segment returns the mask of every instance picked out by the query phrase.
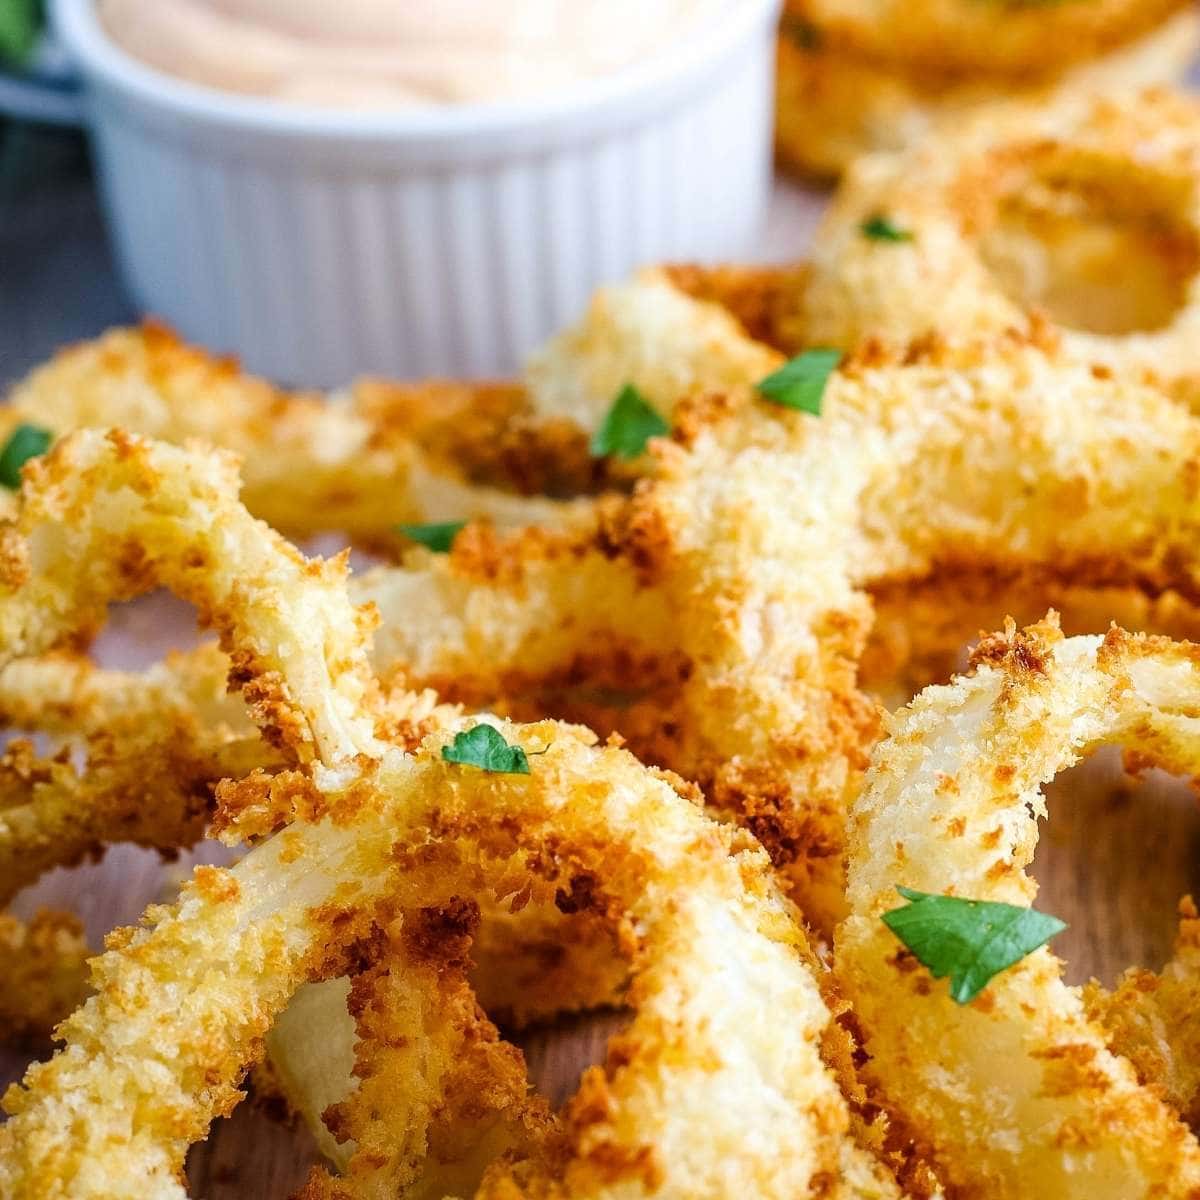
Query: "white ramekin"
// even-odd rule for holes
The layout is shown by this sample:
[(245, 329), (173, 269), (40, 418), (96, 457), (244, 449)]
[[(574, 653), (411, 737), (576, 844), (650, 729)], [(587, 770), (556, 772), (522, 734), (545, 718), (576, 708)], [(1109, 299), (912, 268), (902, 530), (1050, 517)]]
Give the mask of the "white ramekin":
[(736, 258), (747, 250), (762, 226), (769, 187), (774, 38), (780, 0), (730, 0), (720, 17), (638, 66), (541, 101), (353, 114), (297, 107), (198, 88), (148, 69), (113, 45), (98, 23), (93, 0), (57, 0), (52, 9), (58, 32), (80, 69), (102, 190), (120, 269), (136, 302), (203, 345), (239, 355), (250, 369), (293, 384), (328, 386), (365, 372), (396, 376), (508, 374), (538, 342), (579, 315), (592, 289), (651, 261)]

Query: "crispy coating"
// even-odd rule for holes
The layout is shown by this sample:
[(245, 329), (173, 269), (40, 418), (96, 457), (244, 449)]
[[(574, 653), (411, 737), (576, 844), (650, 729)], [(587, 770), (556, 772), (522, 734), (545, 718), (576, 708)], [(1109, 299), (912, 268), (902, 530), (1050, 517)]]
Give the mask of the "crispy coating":
[[(10, 663), (0, 674), (0, 712), (4, 724), (27, 730), (67, 735), (62, 749), (51, 757), (39, 759), (28, 740), (9, 741), (0, 759), (0, 905), (52, 866), (71, 865), (115, 842), (130, 842), (173, 854), (201, 838), (211, 807), (213, 786), (220, 778), (284, 766), (286, 759), (262, 740), (247, 718), (244, 705), (227, 695), (228, 659), (210, 646), (195, 654), (175, 656), (143, 673), (99, 671), (87, 660), (54, 655)], [(82, 751), (81, 763), (72, 750)]]
[(925, 692), (892, 720), (850, 818), (848, 895), (852, 914), (837, 930), (835, 968), (864, 1035), (869, 1073), (929, 1143), (953, 1194), (968, 1197), (1193, 1197), (1200, 1186), (1200, 1146), (1157, 1088), (1142, 1086), (1131, 1063), (1109, 1050), (1105, 1031), (1089, 1017), (1079, 990), (1063, 984), (1060, 961), (1044, 946), (994, 978), (974, 1002), (960, 1007), (903, 948), (879, 917), (899, 904), (895, 886), (1022, 905), (1032, 904), (1037, 886), (1025, 873), (1036, 848), (1038, 819), (1046, 815), (1042, 786), (1097, 746), (1115, 741), (1137, 751), (1142, 761), (1192, 775), (1200, 769), (1195, 708), (1200, 662), (1194, 645), (1112, 631), (1105, 637), (1062, 638), (1054, 622), (1016, 633), (1013, 625), (976, 648), (971, 674)]
[[(419, 834), (403, 864), (391, 895), (447, 896), (430, 907), (437, 936), (414, 939), (434, 961), (461, 953), (454, 898), (487, 887), (501, 895), (555, 897), (561, 906), (583, 905), (612, 922), (636, 954), (630, 997), (636, 1011), (629, 1028), (611, 1043), (606, 1067), (588, 1071), (556, 1137), (527, 1158), (493, 1164), (479, 1195), (624, 1195), (640, 1186), (681, 1197), (720, 1194), (807, 1195), (826, 1185), (837, 1195), (898, 1195), (897, 1189), (850, 1137), (849, 1113), (818, 1052), (822, 1029), (830, 1019), (803, 948), (803, 939), (760, 848), (738, 830), (713, 823), (698, 806), (617, 748), (595, 749), (568, 727), (545, 722), (525, 729), (501, 725), (505, 737), (535, 748), (550, 744), (527, 780), (462, 771), (424, 755), (419, 756), (420, 788), (433, 793), (410, 814)], [(434, 1106), (424, 1099), (436, 1079), (437, 1063), (390, 1046), (373, 1011), (367, 1024), (360, 1018), (355, 1074), (361, 1080), (332, 1118), (362, 1141), (343, 1178), (311, 1189), (311, 1196), (394, 1195), (399, 1173), (413, 1169), (407, 1154)], [(786, 1037), (764, 1024), (751, 1031), (739, 1016), (741, 997), (756, 1008), (767, 994), (789, 1017)], [(720, 1133), (696, 1139), (697, 1122), (720, 1110)], [(393, 1146), (393, 1156), (381, 1165), (378, 1146)], [(480, 1107), (488, 1108), (489, 1096), (476, 1084)], [(513, 1103), (507, 1090), (499, 1101), (501, 1114)], [(429, 1184), (421, 1178), (413, 1194), (424, 1195)], [(454, 1004), (438, 1009), (457, 1021)], [(453, 850), (430, 860), (439, 844)]]
[(439, 381), (411, 386), (366, 379), (331, 397), (288, 393), (240, 372), (236, 364), (184, 344), (160, 325), (115, 331), (65, 350), (14, 388), (4, 426), (26, 420), (61, 434), (80, 427), (117, 428), (180, 444), (194, 437), (238, 453), (245, 465), (245, 503), (256, 516), (294, 537), (338, 529), (369, 543), (387, 542), (396, 524), (486, 517), (499, 525), (554, 524), (570, 520), (572, 506), (547, 498), (591, 491), (621, 480), (621, 469), (590, 457), (587, 440), (624, 384), (633, 383), (664, 412), (686, 390), (754, 382), (778, 366), (778, 355), (754, 341), (717, 305), (689, 297), (659, 272), (647, 271), (625, 285), (600, 291), (582, 320), (532, 357), (521, 383), (470, 385)]
[(679, 398), (698, 389), (721, 391), (757, 382), (781, 365), (779, 354), (745, 335), (722, 307), (681, 289), (668, 271), (645, 270), (628, 283), (598, 290), (582, 322), (557, 336), (529, 359), (525, 380), (540, 412), (566, 417), (585, 430), (597, 429), (621, 387), (630, 382), (665, 416)]
[(1050, 607), (1058, 613), (1061, 628), (1066, 635), (1086, 634), (1115, 622), (1125, 629), (1162, 634), (1178, 640), (1200, 641), (1200, 608), (1175, 592), (1148, 592), (1137, 586), (1086, 586), (1044, 571), (994, 572), (963, 564), (922, 582), (884, 583), (870, 588), (875, 619), (860, 666), (860, 683), (880, 696), (890, 710), (901, 706), (928, 685), (944, 682), (965, 665), (964, 648), (1011, 617), (1020, 625), (1035, 623)]
[(1180, 906), (1180, 927), (1172, 960), (1157, 974), (1143, 968), (1129, 968), (1111, 994), (1093, 980), (1082, 993), (1089, 1018), (1104, 1027), (1111, 1051), (1128, 1059), (1142, 1084), (1159, 1089), (1166, 1100), (1195, 1130), (1200, 1123), (1200, 922), (1192, 897), (1185, 897)]
[(81, 923), (71, 914), (40, 909), (28, 923), (6, 913), (0, 913), (0, 1037), (6, 1042), (44, 1042), (61, 1019), (83, 1001), (88, 991), (86, 966), (90, 953)]
[[(845, 346), (866, 335), (901, 341), (951, 322), (958, 333), (984, 334), (1031, 325), (1030, 309), (1042, 309), (1060, 330), (1065, 351), (1083, 361), (1106, 366), (1127, 378), (1158, 378), (1184, 401), (1196, 403), (1200, 365), (1195, 349), (1200, 312), (1195, 271), (1200, 263), (1200, 200), (1196, 185), (1200, 138), (1200, 105), (1182, 94), (1150, 91), (1112, 101), (1079, 99), (1063, 110), (1030, 113), (1017, 107), (974, 123), (952, 137), (930, 140), (905, 154), (864, 159), (846, 179), (816, 238), (804, 302), (803, 328), (811, 341)], [(861, 234), (861, 222), (880, 212), (913, 236), (906, 242), (875, 242)]]
[[(385, 1143), (408, 1170), (445, 1169), (422, 1092), (396, 1088), (416, 1067), (441, 1095), (447, 1150), (458, 1127), (474, 1122), (480, 1146), (501, 1126), (492, 1109), (518, 1112), (520, 1129), (542, 1123), (514, 1093), (515, 1063), (473, 1011), (423, 995), (421, 1013), (448, 1021), (472, 1047), (444, 1071), (386, 1039), (409, 988), (441, 986), (442, 977), (403, 969), (414, 956), (462, 971), (464, 924), (437, 920), (484, 883), (516, 909), (526, 900), (602, 916), (634, 951), (634, 1023), (567, 1111), (557, 1149), (518, 1160), (502, 1155), (488, 1171), (483, 1195), (621, 1195), (641, 1185), (699, 1198), (726, 1189), (764, 1195), (896, 1196), (896, 1185), (854, 1140), (849, 1110), (819, 1053), (829, 1019), (800, 927), (760, 847), (742, 831), (712, 822), (683, 782), (646, 768), (615, 745), (597, 749), (589, 732), (554, 723), (500, 729), (535, 757), (532, 776), (492, 775), (441, 760), (452, 727), (431, 734), (415, 758), (373, 735), (385, 720), (364, 659), (368, 624), (347, 600), (342, 573), (305, 560), (242, 510), (223, 458), (116, 435), (76, 434), (30, 472), (7, 537), (12, 563), (0, 601), (0, 625), (9, 657), (43, 649), (89, 625), (102, 598), (161, 581), (199, 603), (227, 643), (247, 695), (269, 679), (274, 703), (249, 706), (262, 728), (298, 730), (280, 744), (296, 758), (297, 769), (223, 785), (217, 824), (227, 834), (267, 836), (231, 869), (198, 868), (176, 905), (149, 910), (140, 928), (116, 933), (92, 968), (96, 992), (58, 1031), (64, 1046), (4, 1098), (10, 1118), (0, 1130), (0, 1194), (31, 1198), (178, 1197), (186, 1147), (239, 1100), (239, 1082), (262, 1053), (265, 1033), (301, 985), (346, 973), (357, 976), (359, 1086), (331, 1119), (357, 1142), (347, 1181), (370, 1188), (392, 1164), (375, 1148)], [(492, 1095), (471, 1087), (473, 1069), (495, 1071), (497, 1054), (506, 1064)], [(111, 545), (138, 547), (136, 577), (118, 574)], [(763, 1002), (790, 1014), (785, 1032), (754, 1018)], [(723, 1127), (697, 1140), (696, 1123), (716, 1112)], [(386, 1094), (414, 1101), (384, 1113), (374, 1101)], [(418, 1140), (397, 1145), (391, 1137), (403, 1127)], [(389, 953), (398, 923), (404, 955)], [(461, 998), (461, 977), (444, 981)]]
[(790, 0), (785, 4), (785, 23), (803, 23), (818, 31), (823, 43), (839, 53), (851, 53), (882, 64), (905, 64), (934, 71), (973, 71), (985, 76), (1027, 77), (1106, 54), (1143, 35), (1187, 7), (1186, 0), (1067, 0), (1051, 5), (1013, 0), (987, 5), (951, 0)]
[[(379, 753), (372, 723), (362, 713), (375, 688), (363, 642), (374, 617), (348, 603), (345, 555), (328, 562), (307, 559), (240, 505), (235, 460), (227, 453), (183, 449), (117, 432), (89, 431), (66, 436), (46, 456), (27, 465), (19, 515), (0, 527), (0, 661), (75, 645), (101, 627), (109, 601), (133, 598), (155, 586), (166, 586), (197, 606), (201, 623), (215, 627), (232, 662), (230, 684), (240, 688), (256, 722), (273, 744), (296, 760), (349, 765), (359, 753)], [(249, 594), (264, 598), (253, 606), (245, 602)]]
[(1099, 587), (1157, 595), (1173, 587), (1190, 604), (1198, 597), (1193, 551), (1200, 429), (1192, 416), (1155, 389), (1115, 381), (1013, 340), (970, 352), (933, 344), (901, 361), (868, 356), (848, 361), (827, 385), (820, 419), (782, 409), (745, 392), (683, 404), (676, 412), (677, 440), (658, 449), (655, 470), (628, 501), (598, 505), (594, 530), (580, 534), (461, 535), (449, 557), (415, 553), (401, 569), (381, 569), (363, 578), (361, 596), (373, 599), (383, 616), (376, 659), (399, 669), (401, 678), (475, 706), (505, 700), (510, 712), (564, 711), (619, 730), (638, 754), (700, 783), (709, 802), (742, 820), (791, 871), (808, 918), (821, 926), (839, 911), (842, 816), (878, 730), (877, 711), (855, 679), (872, 619), (868, 589), (935, 588), (938, 579), (1030, 577), (1087, 592)]
[(966, 122), (994, 122), (998, 108), (1012, 104), (1049, 115), (1069, 109), (1080, 95), (1118, 96), (1137, 88), (1175, 84), (1183, 79), (1200, 43), (1200, 18), (1186, 9), (1141, 38), (1093, 60), (1074, 65), (1058, 73), (1005, 78), (971, 71), (952, 73), (943, 64), (935, 69), (896, 66), (834, 49), (811, 24), (784, 21), (777, 49), (776, 156), (785, 167), (799, 175), (832, 178), (844, 173), (863, 155), (906, 150), (933, 134), (950, 133)]
[[(490, 1161), (502, 1155), (525, 1158), (538, 1153), (553, 1126), (547, 1104), (531, 1094), (523, 1056), (517, 1048), (504, 1042), (481, 1010), (467, 980), (467, 951), (479, 911), (473, 900), (453, 899), (401, 913), (378, 961), (357, 975), (348, 989), (344, 980), (309, 986), (310, 997), (304, 1008), (305, 1026), (288, 1016), (269, 1035), (273, 1065), (291, 1075), (289, 1093), (303, 1104), (313, 1083), (324, 1096), (325, 1047), (348, 1023), (355, 1034), (348, 1070), (328, 1103), (310, 1107), (305, 1114), (319, 1140), (335, 1144), (332, 1160), (347, 1178), (338, 1180), (325, 1171), (314, 1172), (303, 1197), (440, 1197), (473, 1195)], [(288, 1071), (295, 1056), (308, 1068), (298, 1075)]]

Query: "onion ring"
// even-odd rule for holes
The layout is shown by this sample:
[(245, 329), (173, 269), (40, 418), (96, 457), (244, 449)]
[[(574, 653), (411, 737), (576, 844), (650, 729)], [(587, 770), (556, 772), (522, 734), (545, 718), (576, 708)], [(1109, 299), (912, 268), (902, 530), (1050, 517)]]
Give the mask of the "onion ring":
[[(909, 149), (931, 134), (951, 134), (964, 122), (993, 120), (1000, 105), (1019, 105), (1031, 113), (1050, 115), (1067, 110), (1082, 95), (1118, 96), (1137, 88), (1175, 84), (1183, 79), (1200, 43), (1200, 24), (1194, 12), (1185, 9), (1135, 40), (1098, 57), (1048, 73), (1025, 73), (1010, 77), (971, 70), (955, 73), (942, 64), (931, 70), (839, 50), (818, 27), (804, 21), (784, 21), (777, 50), (776, 155), (788, 169), (805, 176), (834, 177), (847, 170), (863, 155)], [(1009, 17), (1010, 6), (978, 5), (976, 10), (994, 9)], [(1091, 5), (1082, 3), (1055, 7), (1081, 10)], [(1045, 19), (1046, 7), (1036, 7), (1038, 21)], [(961, 13), (974, 6), (955, 5)]]
[(1062, 639), (1053, 623), (987, 639), (975, 652), (972, 674), (927, 691), (894, 719), (888, 739), (880, 745), (850, 823), (848, 893), (852, 913), (836, 932), (836, 969), (863, 1031), (869, 1073), (928, 1141), (948, 1184), (967, 1196), (1075, 1197), (1188, 1196), (1200, 1186), (1200, 1145), (1155, 1089), (1141, 1086), (1130, 1063), (1109, 1051), (1105, 1031), (1088, 1018), (1080, 995), (1061, 981), (1061, 964), (1044, 946), (992, 980), (977, 1001), (960, 1006), (902, 950), (879, 916), (896, 905), (894, 886), (1028, 906), (1037, 888), (1024, 872), (1035, 852), (1042, 785), (1101, 743), (1123, 742), (1149, 762), (1189, 775), (1200, 771), (1195, 700), (1199, 680), (1195, 646), (1111, 631), (1106, 637)]
[(957, 0), (924, 0), (916, 4), (899, 0), (787, 0), (785, 22), (805, 23), (818, 31), (823, 43), (838, 52), (855, 54), (882, 64), (921, 66), (935, 72), (970, 70), (985, 76), (1009, 74), (1024, 78), (1109, 53), (1138, 38), (1186, 8), (1186, 0), (1090, 0), (1061, 3), (1050, 8), (1037, 4), (1010, 3), (987, 5), (962, 4)]
[[(865, 335), (900, 341), (943, 326), (949, 311), (960, 335), (981, 335), (1030, 325), (1029, 308), (1046, 305), (1070, 356), (1108, 367), (1125, 378), (1156, 378), (1189, 404), (1200, 396), (1200, 365), (1194, 348), (1200, 311), (1195, 273), (1200, 260), (1200, 189), (1193, 163), (1200, 141), (1200, 104), (1180, 94), (1149, 92), (1117, 101), (1078, 101), (1065, 111), (1032, 114), (1018, 108), (977, 123), (951, 139), (931, 141), (902, 156), (866, 159), (848, 176), (816, 239), (804, 303), (804, 335), (819, 344), (846, 345)], [(884, 244), (863, 235), (863, 222), (883, 213), (908, 239)], [(1120, 289), (1106, 284), (1119, 259)]]
[(523, 384), (458, 384), (442, 382), (406, 386), (365, 379), (331, 398), (286, 393), (182, 342), (160, 325), (116, 331), (63, 352), (12, 390), (8, 422), (27, 421), (61, 434), (81, 427), (119, 428), (179, 444), (196, 437), (240, 454), (246, 465), (245, 501), (252, 512), (294, 537), (338, 529), (367, 542), (388, 538), (397, 524), (486, 517), (501, 525), (556, 524), (570, 517), (571, 506), (530, 494), (560, 495), (593, 490), (606, 483), (615, 466), (590, 456), (587, 441), (623, 384), (634, 383), (650, 402), (664, 409), (688, 389), (755, 382), (780, 364), (776, 352), (747, 338), (727, 312), (686, 295), (659, 272), (646, 271), (628, 284), (599, 291), (581, 323), (549, 342), (529, 363)]
[[(623, 926), (625, 943), (638, 946), (632, 987), (637, 1016), (612, 1047), (607, 1071), (591, 1070), (564, 1116), (563, 1144), (550, 1155), (492, 1168), (482, 1194), (501, 1195), (509, 1173), (528, 1193), (558, 1183), (568, 1195), (610, 1193), (637, 1183), (688, 1196), (734, 1191), (746, 1179), (763, 1195), (803, 1195), (816, 1177), (865, 1176), (880, 1195), (898, 1194), (848, 1137), (849, 1113), (813, 1046), (829, 1016), (786, 906), (773, 883), (765, 854), (741, 832), (713, 824), (686, 794), (680, 797), (619, 749), (592, 750), (565, 726), (542, 722), (519, 735), (550, 746), (528, 781), (479, 774), (447, 782), (444, 766), (419, 755), (421, 775), (439, 779), (392, 851), (402, 866), (392, 897), (472, 894), (481, 886), (522, 894), (529, 889), (592, 906)], [(358, 1088), (339, 1106), (337, 1122), (368, 1147), (349, 1161), (346, 1178), (306, 1195), (377, 1196), (393, 1185), (427, 1102), (406, 1106), (403, 1097), (423, 1097), (430, 1079), (412, 1080), (424, 1058), (385, 1050), (393, 1028), (371, 1011), (373, 1031), (360, 1025)], [(732, 992), (761, 999), (768, 994), (789, 1014), (789, 1035), (782, 1046), (774, 1033), (745, 1036)], [(716, 1110), (724, 1111), (718, 1143), (692, 1137), (698, 1112)], [(710, 987), (714, 969), (730, 980), (727, 989)], [(737, 1094), (738, 1104), (716, 1105), (716, 1097)], [(424, 954), (438, 955), (438, 944), (422, 940)], [(507, 741), (518, 732), (501, 726)]]
[[(376, 738), (378, 694), (362, 661), (366, 623), (347, 600), (339, 567), (304, 560), (237, 505), (227, 462), (219, 456), (88, 432), (66, 438), (29, 476), (19, 516), (2, 534), (7, 566), (0, 615), (7, 655), (42, 650), (93, 626), (102, 601), (161, 581), (202, 604), (242, 671), (255, 716), (301, 768), (224, 787), (219, 825), (228, 833), (268, 838), (231, 869), (199, 868), (176, 906), (151, 910), (143, 928), (117, 935), (93, 968), (98, 993), (59, 1028), (64, 1047), (5, 1097), (12, 1118), (0, 1129), (0, 1191), (57, 1197), (182, 1196), (179, 1176), (186, 1147), (237, 1100), (238, 1080), (261, 1053), (264, 1032), (301, 983), (344, 972), (367, 958), (409, 885), (418, 901), (430, 894), (426, 846), (475, 847), (484, 859), (529, 871), (529, 889), (551, 897), (562, 887), (601, 912), (623, 912), (638, 946), (638, 1017), (607, 1077), (592, 1075), (587, 1098), (567, 1121), (568, 1159), (520, 1166), (527, 1178), (548, 1169), (572, 1191), (662, 1174), (680, 1194), (703, 1195), (730, 1177), (753, 1178), (765, 1194), (790, 1195), (842, 1171), (886, 1196), (897, 1192), (850, 1136), (850, 1112), (816, 1050), (829, 1016), (811, 969), (802, 931), (774, 882), (766, 855), (744, 833), (712, 823), (692, 796), (616, 748), (594, 749), (590, 734), (552, 723), (500, 732), (541, 756), (531, 777), (492, 776), (442, 761), (448, 732), (433, 735), (414, 759)], [(787, 1037), (749, 1019), (709, 986), (716, 967), (758, 1004), (766, 996), (790, 1012)], [(693, 1139), (694, 1108), (726, 1112), (727, 1138)]]
[(1198, 597), (1190, 536), (1198, 516), (1191, 463), (1200, 445), (1200, 428), (1190, 414), (1154, 389), (1119, 383), (1015, 341), (979, 354), (933, 345), (901, 362), (866, 357), (848, 360), (826, 385), (820, 420), (773, 406), (746, 392), (686, 402), (675, 410), (676, 442), (657, 446), (656, 470), (627, 502), (601, 502), (593, 530), (553, 536), (537, 531), (505, 537), (480, 529), (463, 531), (448, 556), (414, 552), (405, 567), (366, 574), (357, 595), (375, 602), (383, 619), (375, 659), (407, 686), (426, 686), (473, 707), (505, 701), (514, 716), (554, 710), (624, 734), (637, 754), (698, 782), (712, 804), (744, 821), (795, 879), (797, 897), (808, 918), (822, 928), (841, 910), (842, 817), (877, 732), (877, 712), (854, 678), (871, 623), (868, 588), (911, 587), (965, 574), (1030, 576), (1082, 588), (1114, 587), (1159, 595), (1174, 587), (1188, 605)]

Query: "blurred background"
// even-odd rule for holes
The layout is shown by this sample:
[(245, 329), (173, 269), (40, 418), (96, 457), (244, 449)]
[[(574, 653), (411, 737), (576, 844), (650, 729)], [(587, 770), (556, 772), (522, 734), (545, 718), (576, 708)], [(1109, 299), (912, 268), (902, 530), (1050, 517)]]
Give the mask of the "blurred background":
[[(1024, 0), (853, 4), (831, 0), (662, 0), (650, 6), (506, 2), (494, 11), (498, 27), (536, 9), (547, 29), (568, 13), (606, 12), (609, 26), (652, 30), (627, 64), (582, 82), (567, 71), (529, 98), (512, 82), (530, 75), (519, 38), (480, 93), (390, 110), (375, 81), (354, 80), (354, 105), (332, 102), (318, 87), (271, 91), (278, 81), (213, 85), (201, 53), (162, 64), (143, 51), (178, 12), (234, 14), (258, 38), (262, 22), (311, 48), (333, 28), (341, 55), (359, 34), (337, 29), (320, 5), (228, 0), (111, 0), (133, 32), (121, 46), (97, 18), (97, 0), (0, 0), (0, 381), (12, 382), (63, 344), (149, 314), (163, 318), (188, 338), (283, 383), (330, 387), (364, 371), (400, 377), (511, 375), (531, 349), (578, 316), (595, 287), (661, 261), (795, 261), (804, 257), (833, 183), (861, 154), (898, 151), (993, 104), (1021, 102), (1050, 112), (1068, 96), (1175, 82), (1185, 76), (1199, 37), (1196, 11), (1177, 0), (1067, 0), (1050, 8)], [(437, 6), (392, 5), (410, 35)], [(352, 19), (365, 29), (390, 6), (355, 0)], [(693, 12), (695, 28), (672, 26), (655, 42), (650, 11), (665, 22)]]

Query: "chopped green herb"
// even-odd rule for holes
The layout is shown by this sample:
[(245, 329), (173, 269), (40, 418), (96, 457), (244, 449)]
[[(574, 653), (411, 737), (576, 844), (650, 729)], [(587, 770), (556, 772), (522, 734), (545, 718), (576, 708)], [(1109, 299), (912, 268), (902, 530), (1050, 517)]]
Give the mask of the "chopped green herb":
[(470, 729), (456, 734), (452, 744), (442, 748), (442, 758), (447, 762), (475, 766), (485, 771), (497, 773), (529, 775), (530, 770), (525, 750), (520, 745), (509, 745), (493, 726), (486, 724), (479, 724)]
[(42, 0), (3, 0), (0, 4), (0, 60), (18, 66), (24, 65), (33, 49), (44, 25), (44, 5)]
[(823, 395), (828, 379), (842, 359), (841, 351), (828, 348), (813, 348), (800, 354), (757, 385), (758, 392), (765, 398), (779, 405), (820, 415)]
[(0, 485), (13, 490), (19, 489), (21, 484), (21, 469), (28, 460), (44, 454), (53, 442), (53, 435), (47, 430), (27, 424), (17, 426), (0, 452)]
[(617, 396), (599, 429), (594, 434), (590, 444), (590, 453), (598, 458), (614, 455), (626, 459), (634, 459), (643, 454), (650, 438), (667, 434), (671, 427), (648, 402), (634, 384), (628, 382)]
[(448, 553), (451, 549), (455, 539), (466, 523), (465, 521), (414, 525), (403, 524), (395, 526), (396, 530), (411, 540), (426, 547), (436, 553)]
[(860, 224), (860, 232), (870, 240), (890, 242), (907, 242), (913, 240), (912, 232), (899, 227), (888, 217), (880, 213), (876, 213)]
[(903, 887), (896, 889), (910, 904), (884, 913), (881, 919), (937, 980), (950, 975), (950, 997), (961, 1005), (971, 1002), (993, 978), (1019, 961), (1067, 927), (1061, 920), (1033, 909), (1001, 903), (930, 894)]

